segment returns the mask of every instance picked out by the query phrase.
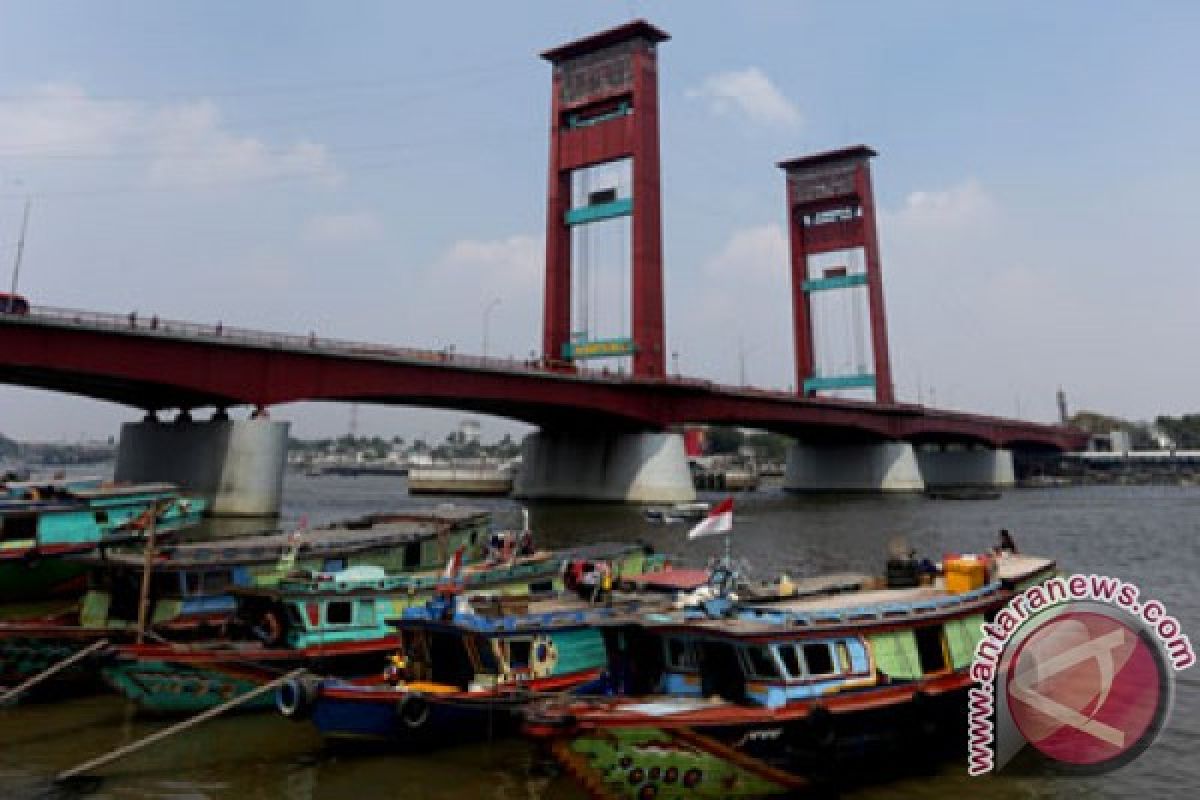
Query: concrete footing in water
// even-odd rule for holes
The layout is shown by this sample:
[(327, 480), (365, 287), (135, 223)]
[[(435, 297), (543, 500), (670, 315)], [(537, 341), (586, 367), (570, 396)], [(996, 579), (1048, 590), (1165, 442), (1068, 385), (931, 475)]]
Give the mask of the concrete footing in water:
[(881, 442), (845, 444), (815, 444), (799, 442), (789, 446), (783, 484), (786, 490), (800, 492), (921, 492), (925, 487), (913, 446), (906, 442)]
[(520, 498), (638, 503), (669, 503), (694, 501), (695, 494), (681, 433), (636, 433), (598, 434), (541, 431), (526, 436), (522, 444), (522, 463), (514, 485), (514, 494)]
[(268, 516), (278, 514), (281, 506), (289, 423), (267, 419), (194, 421), (185, 418), (172, 422), (146, 421), (123, 424), (118, 451), (115, 475), (117, 480), (138, 482), (163, 481), (177, 484), (186, 490), (207, 497), (213, 515), (246, 516)]
[(1002, 488), (1016, 485), (1012, 451), (981, 446), (951, 445), (922, 445), (915, 447), (909, 442), (884, 442), (847, 444), (824, 444), (798, 443), (789, 448), (784, 480), (784, 489), (800, 492), (919, 492), (928, 489), (953, 488)]
[(1015, 471), (1012, 451), (1005, 449), (994, 449), (982, 446), (946, 445), (921, 445), (916, 451), (917, 462), (927, 488), (999, 488), (1015, 486)]

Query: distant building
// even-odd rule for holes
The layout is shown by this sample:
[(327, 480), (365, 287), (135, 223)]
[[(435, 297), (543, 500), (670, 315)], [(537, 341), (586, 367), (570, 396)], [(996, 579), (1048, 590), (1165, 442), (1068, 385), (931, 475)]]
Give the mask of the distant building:
[(1128, 453), (1132, 448), (1132, 436), (1128, 431), (1120, 430), (1114, 430), (1108, 433), (1092, 434), (1089, 440), (1088, 450), (1095, 452)]
[(472, 419), (463, 419), (459, 425), (459, 437), (461, 444), (467, 445), (472, 444), (479, 444), (481, 439), (481, 427), (479, 421)]

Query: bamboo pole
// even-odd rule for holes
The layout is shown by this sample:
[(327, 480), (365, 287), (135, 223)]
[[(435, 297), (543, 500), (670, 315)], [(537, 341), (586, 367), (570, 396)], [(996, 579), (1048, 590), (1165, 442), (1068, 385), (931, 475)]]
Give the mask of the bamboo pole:
[(60, 661), (15, 687), (0, 694), (0, 705), (4, 705), (48, 678), (77, 662), (102, 649), (108, 645), (108, 639), (101, 639)]
[(147, 539), (144, 550), (144, 559), (142, 580), (140, 589), (136, 643), (139, 645), (143, 644), (146, 633), (149, 601), (153, 564), (155, 556), (156, 536), (158, 509), (157, 503), (152, 503), (149, 512)]
[(305, 673), (305, 668), (298, 668), (270, 682), (183, 721), (149, 735), (135, 742), (120, 747), (77, 766), (61, 772), (55, 778), (56, 782), (65, 781), (125, 757), (155, 743), (196, 726), (223, 713), (269, 692), (273, 691), (286, 681)]

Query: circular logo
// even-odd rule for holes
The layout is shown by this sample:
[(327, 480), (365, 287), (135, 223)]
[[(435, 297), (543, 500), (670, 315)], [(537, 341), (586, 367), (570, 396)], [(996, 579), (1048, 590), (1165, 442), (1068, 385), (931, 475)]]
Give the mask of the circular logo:
[(1163, 725), (1170, 703), (1170, 671), (1161, 652), (1146, 632), (1114, 610), (1066, 611), (1038, 625), (1020, 644), (1011, 661), (1005, 684), (1010, 715), (1023, 738), (1042, 754), (1062, 764), (1092, 771), (1104, 771), (1126, 763), (1150, 745)]

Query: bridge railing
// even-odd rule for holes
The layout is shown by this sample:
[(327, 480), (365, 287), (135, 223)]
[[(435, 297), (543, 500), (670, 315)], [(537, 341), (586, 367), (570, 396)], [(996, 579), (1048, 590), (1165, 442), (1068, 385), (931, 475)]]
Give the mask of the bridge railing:
[[(207, 324), (172, 319), (138, 313), (121, 314), (36, 305), (25, 318), (53, 323), (140, 334), (201, 339), (297, 351), (315, 351), (363, 357), (374, 357), (523, 374), (577, 376), (617, 383), (634, 382), (634, 376), (619, 370), (597, 369), (562, 363), (548, 363), (541, 359), (524, 360), (511, 357), (487, 357), (457, 353), (452, 347), (440, 350), (414, 348), (319, 336), (314, 332), (304, 335), (273, 332), (228, 325), (221, 322)], [(717, 384), (702, 379), (667, 376), (663, 381), (674, 384), (711, 387)]]

